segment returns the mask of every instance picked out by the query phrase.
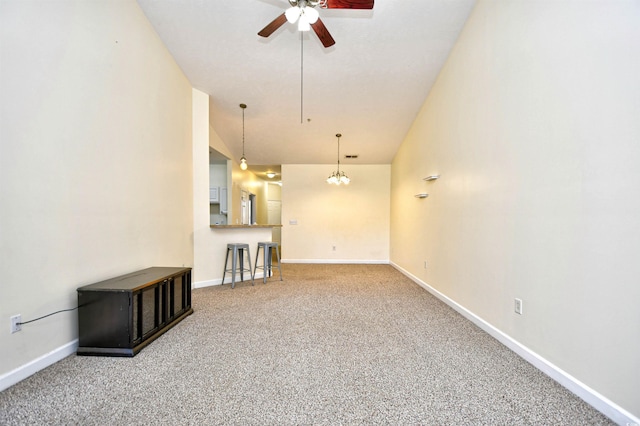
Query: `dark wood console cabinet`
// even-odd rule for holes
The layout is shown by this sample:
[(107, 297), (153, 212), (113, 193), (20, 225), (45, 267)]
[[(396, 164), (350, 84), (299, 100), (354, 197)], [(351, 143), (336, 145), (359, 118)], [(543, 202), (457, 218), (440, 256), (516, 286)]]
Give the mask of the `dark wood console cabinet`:
[(153, 267), (104, 281), (78, 288), (79, 347), (77, 351), (77, 355), (94, 355), (131, 357), (180, 321), (193, 312), (191, 304), (191, 268), (169, 267)]

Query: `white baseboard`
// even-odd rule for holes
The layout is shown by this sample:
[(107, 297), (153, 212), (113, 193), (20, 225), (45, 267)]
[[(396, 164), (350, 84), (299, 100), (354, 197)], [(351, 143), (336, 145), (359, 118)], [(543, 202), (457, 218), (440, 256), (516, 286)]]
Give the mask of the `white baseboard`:
[(640, 419), (608, 399), (522, 344), (493, 326), (417, 277), (393, 262), (389, 263), (406, 276), (452, 308), (538, 369), (570, 391), (607, 417), (620, 425), (636, 426), (640, 425)]
[[(192, 284), (193, 289), (201, 288), (218, 285), (222, 285), (222, 278), (216, 278), (218, 279), (209, 280), (194, 282)], [(263, 271), (255, 274), (255, 279), (262, 279), (264, 275)], [(225, 276), (225, 285), (231, 283), (231, 276)], [(240, 276), (238, 273), (236, 277), (236, 282), (240, 282)]]
[(372, 260), (350, 259), (284, 259), (284, 258), (280, 260), (283, 264), (288, 263), (313, 264), (389, 264), (389, 260)]
[(25, 379), (43, 369), (75, 353), (78, 347), (78, 339), (76, 339), (28, 363), (0, 376), (0, 392)]

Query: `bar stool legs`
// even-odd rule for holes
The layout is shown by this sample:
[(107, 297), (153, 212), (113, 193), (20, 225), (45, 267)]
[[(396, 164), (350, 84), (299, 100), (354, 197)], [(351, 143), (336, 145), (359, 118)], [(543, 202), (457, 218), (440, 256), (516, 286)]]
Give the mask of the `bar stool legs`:
[[(239, 269), (241, 281), (244, 281), (243, 275), (244, 271), (248, 271), (252, 281), (252, 285), (255, 285), (254, 278), (254, 274), (251, 269), (251, 263), (249, 245), (240, 243), (231, 243), (227, 245), (227, 250), (222, 281), (222, 286), (224, 283), (224, 279), (227, 272), (230, 272), (232, 277), (232, 288), (234, 288), (238, 259), (239, 261)], [(227, 267), (230, 251), (232, 254), (232, 264), (231, 269), (227, 269)], [(245, 250), (248, 261), (248, 268), (244, 268), (244, 258)]]
[[(282, 281), (281, 260), (280, 262), (279, 246), (277, 242), (259, 242), (256, 254), (256, 258), (255, 263), (253, 274), (254, 279), (257, 269), (263, 269), (264, 272), (263, 277), (263, 283), (266, 283), (267, 277), (272, 275), (272, 250), (276, 249), (275, 250), (278, 264), (277, 265), (280, 275), (280, 281)], [(260, 248), (263, 252), (263, 262), (262, 266), (258, 266), (258, 260), (260, 257)]]

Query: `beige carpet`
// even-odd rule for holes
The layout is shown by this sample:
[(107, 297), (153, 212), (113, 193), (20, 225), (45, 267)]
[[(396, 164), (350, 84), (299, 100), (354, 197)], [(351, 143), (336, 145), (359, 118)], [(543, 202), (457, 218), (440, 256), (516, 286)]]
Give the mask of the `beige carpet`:
[(607, 419), (388, 265), (283, 265), (284, 282), (272, 277), (266, 285), (260, 281), (238, 283), (233, 291), (229, 285), (193, 290), (194, 313), (133, 358), (68, 357), (0, 394), (0, 424), (5, 425), (140, 425), (144, 424), (239, 425), (375, 424), (414, 425), (612, 425)]

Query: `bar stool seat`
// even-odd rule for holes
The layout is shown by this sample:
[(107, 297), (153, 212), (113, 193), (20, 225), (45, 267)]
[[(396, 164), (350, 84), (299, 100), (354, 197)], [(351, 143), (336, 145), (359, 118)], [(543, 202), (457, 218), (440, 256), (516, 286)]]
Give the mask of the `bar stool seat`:
[[(252, 285), (255, 285), (251, 268), (250, 250), (248, 244), (242, 243), (227, 243), (227, 249), (224, 269), (222, 281), (222, 285), (224, 285), (224, 279), (227, 272), (230, 272), (232, 277), (232, 288), (234, 288), (236, 275), (238, 268), (237, 269), (238, 260), (239, 258), (239, 269), (241, 281), (244, 281), (243, 275), (244, 271), (248, 271), (252, 281)], [(230, 251), (232, 255), (232, 265), (230, 269), (227, 268)], [(244, 267), (245, 250), (248, 261), (248, 268)]]
[[(276, 255), (277, 259), (277, 268), (279, 269), (280, 277), (280, 281), (283, 281), (282, 277), (281, 264), (279, 250), (279, 244), (276, 242), (259, 242), (258, 244), (254, 269), (253, 275), (254, 279), (257, 269), (262, 269), (264, 272), (263, 279), (263, 283), (266, 283), (267, 277), (272, 275), (272, 250), (275, 250)], [(263, 262), (262, 266), (258, 266), (258, 260), (260, 257), (260, 248), (263, 252)]]

